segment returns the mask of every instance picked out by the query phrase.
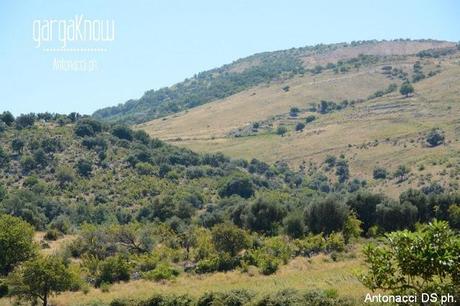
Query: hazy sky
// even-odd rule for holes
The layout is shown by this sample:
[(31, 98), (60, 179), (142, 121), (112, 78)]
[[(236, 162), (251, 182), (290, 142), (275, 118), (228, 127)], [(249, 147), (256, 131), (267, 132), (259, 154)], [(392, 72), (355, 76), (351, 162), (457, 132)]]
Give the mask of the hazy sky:
[[(7, 109), (15, 114), (46, 111), (65, 113), (71, 112), (90, 113), (99, 108), (118, 104), (132, 98), (139, 98), (146, 90), (155, 89), (173, 84), (204, 70), (210, 69), (257, 52), (276, 50), (315, 44), (369, 39), (418, 38), (430, 38), (454, 41), (460, 41), (460, 1), (452, 1), (272, 1), (215, 1), (142, 1), (138, 0), (122, 1), (98, 0), (76, 1), (9, 1), (1, 0), (0, 8), (0, 111)], [(107, 42), (88, 41), (68, 43), (67, 48), (100, 48), (105, 52), (58, 52), (52, 49), (60, 43), (55, 39), (37, 48), (34, 40), (33, 24), (39, 21), (41, 26), (35, 33), (42, 33), (41, 38), (46, 38), (45, 22), (51, 20), (75, 20), (76, 15), (89, 20), (115, 21), (115, 41)], [(97, 71), (62, 71), (62, 66), (53, 65), (54, 60), (69, 63), (85, 63), (86, 67), (97, 67)]]

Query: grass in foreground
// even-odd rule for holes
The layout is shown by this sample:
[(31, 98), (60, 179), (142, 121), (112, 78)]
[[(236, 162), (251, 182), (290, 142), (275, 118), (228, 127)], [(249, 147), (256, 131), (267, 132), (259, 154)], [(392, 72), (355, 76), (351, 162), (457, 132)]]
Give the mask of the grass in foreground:
[[(147, 298), (156, 293), (169, 294), (188, 294), (194, 297), (198, 297), (209, 291), (224, 291), (239, 288), (244, 288), (252, 291), (259, 295), (266, 294), (287, 288), (292, 288), (302, 290), (336, 290), (338, 295), (351, 297), (359, 303), (368, 291), (359, 281), (357, 276), (364, 268), (361, 255), (351, 258), (345, 258), (335, 262), (325, 255), (319, 255), (310, 259), (302, 258), (296, 258), (287, 265), (282, 267), (276, 274), (269, 276), (235, 271), (224, 273), (215, 273), (207, 275), (182, 275), (172, 282), (157, 283), (143, 280), (133, 281), (113, 285), (108, 292), (103, 292), (99, 289), (91, 289), (86, 295), (82, 292), (70, 293), (65, 293), (52, 299), (53, 304), (58, 306), (69, 305), (86, 305), (96, 303), (107, 304), (115, 298)], [(7, 305), (7, 301), (3, 300), (2, 306)]]

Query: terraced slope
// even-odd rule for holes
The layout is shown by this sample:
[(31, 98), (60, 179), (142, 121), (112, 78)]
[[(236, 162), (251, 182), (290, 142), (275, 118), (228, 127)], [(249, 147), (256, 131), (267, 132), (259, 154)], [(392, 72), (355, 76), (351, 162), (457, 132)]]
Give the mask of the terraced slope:
[[(377, 189), (399, 189), (422, 185), (428, 181), (444, 181), (443, 176), (456, 176), (459, 171), (455, 166), (458, 162), (460, 121), (460, 56), (458, 52), (436, 58), (411, 55), (378, 57), (376, 61), (336, 74), (332, 68), (319, 74), (298, 75), (288, 79), (257, 86), (226, 98), (160, 119), (142, 124), (137, 127), (157, 137), (202, 152), (223, 152), (235, 157), (256, 158), (269, 162), (286, 161), (293, 166), (320, 167), (326, 156), (343, 154), (349, 159), (352, 173), (363, 178), (372, 179), (372, 170), (378, 165), (393, 171), (402, 163), (412, 169), (411, 179), (399, 185), (390, 180), (372, 182)], [(415, 75), (414, 65), (418, 62), (426, 78), (413, 84), (415, 88), (415, 94), (407, 98), (395, 91), (376, 98), (368, 98), (377, 91), (383, 90), (393, 83), (399, 86), (403, 80), (385, 73), (386, 65), (403, 72), (410, 81)], [(319, 104), (321, 100), (340, 102), (346, 100), (355, 102), (343, 109), (324, 114), (309, 111), (313, 104)], [(433, 128), (442, 128), (446, 137), (446, 144), (432, 148), (426, 145), (425, 136)], [(295, 123), (302, 122), (309, 114), (318, 117), (301, 131), (294, 131)], [(282, 137), (274, 133), (279, 124), (288, 127), (288, 133)], [(301, 111), (296, 117), (288, 114), (291, 107), (298, 107)], [(246, 133), (256, 122), (261, 127), (254, 132)], [(415, 52), (407, 47), (404, 52)], [(338, 54), (338, 49), (329, 54)], [(390, 48), (388, 52), (396, 52)]]

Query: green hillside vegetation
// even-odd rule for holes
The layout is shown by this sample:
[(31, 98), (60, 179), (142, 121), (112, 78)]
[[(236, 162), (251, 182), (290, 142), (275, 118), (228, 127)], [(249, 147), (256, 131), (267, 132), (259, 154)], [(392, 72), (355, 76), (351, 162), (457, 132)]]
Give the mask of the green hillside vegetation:
[[(353, 176), (346, 156), (331, 156), (325, 159), (323, 168), (294, 171), (285, 163), (268, 164), (259, 160), (232, 159), (222, 154), (201, 154), (171, 145), (125, 126), (103, 123), (75, 113), (68, 115), (48, 114), (26, 114), (15, 118), (8, 111), (0, 115), (0, 275), (0, 294), (8, 297), (0, 300), (5, 306), (14, 298), (46, 305), (54, 301), (62, 305), (94, 304), (115, 285), (127, 296), (106, 296), (121, 299), (100, 301), (102, 305), (210, 305), (219, 301), (226, 305), (257, 303), (261, 305), (279, 304), (346, 305), (358, 304), (364, 290), (355, 272), (364, 270), (360, 247), (363, 239), (405, 229), (414, 230), (421, 224), (435, 219), (447, 221), (453, 229), (458, 229), (460, 195), (435, 186), (427, 189), (410, 189), (400, 194), (397, 200), (386, 195), (369, 192), (367, 181)], [(303, 276), (291, 264), (321, 269), (317, 258), (322, 258), (325, 267), (342, 270), (346, 279), (357, 284), (354, 292), (338, 289), (318, 272), (317, 278), (325, 280), (312, 289), (302, 285)], [(174, 292), (174, 282), (183, 282), (195, 278), (197, 283), (216, 277), (224, 271), (235, 277), (235, 282), (222, 287), (208, 284), (196, 292), (189, 287)], [(285, 279), (287, 285), (263, 286), (259, 289), (244, 285), (251, 282), (248, 277), (263, 280)], [(158, 295), (152, 296), (153, 292), (138, 292), (145, 300), (130, 300), (134, 296), (128, 289), (144, 281), (146, 288), (156, 288)], [(33, 239), (33, 231), (46, 232), (38, 242)], [(403, 180), (408, 172), (402, 168), (394, 175)], [(433, 142), (440, 141), (440, 136), (433, 131)], [(330, 181), (325, 172), (333, 173), (336, 180)], [(173, 286), (167, 294), (158, 289)], [(453, 252), (458, 252), (458, 243), (453, 242)], [(62, 245), (54, 246), (56, 240), (66, 241)], [(445, 222), (442, 231), (450, 230)], [(247, 279), (238, 286), (238, 279)], [(178, 292), (188, 293), (178, 297)]]
[[(259, 53), (212, 70), (201, 72), (192, 77), (170, 87), (147, 91), (140, 99), (130, 100), (123, 104), (98, 110), (92, 115), (96, 118), (106, 121), (128, 124), (138, 124), (173, 113), (183, 111), (213, 101), (225, 98), (255, 86), (289, 79), (297, 75), (316, 75), (328, 69), (341, 74), (357, 68), (364, 64), (373, 63), (379, 59), (375, 55), (385, 54), (381, 50), (387, 47), (388, 42), (368, 41), (356, 41), (358, 42), (310, 46), (279, 51)], [(430, 49), (432, 53), (437, 52), (436, 48), (451, 46), (453, 44), (431, 40), (412, 41), (408, 40), (398, 40), (391, 42), (395, 51), (395, 55), (403, 55), (410, 51), (414, 54), (419, 51)], [(358, 56), (357, 50), (363, 53), (370, 52), (370, 54)], [(342, 58), (337, 63), (334, 59), (338, 54)], [(426, 56), (431, 53), (427, 51), (420, 56)], [(435, 54), (442, 55), (448, 51), (443, 51)]]
[[(458, 96), (460, 91), (460, 53), (455, 45), (446, 46), (441, 44), (437, 49), (415, 50), (427, 46), (414, 42), (406, 42), (404, 55), (397, 47), (399, 42), (380, 42), (371, 45), (387, 51), (382, 56), (377, 49), (366, 49), (370, 54), (363, 53), (350, 57), (369, 45), (350, 46), (322, 53), (324, 63), (317, 73), (310, 72), (268, 84), (259, 85), (220, 100), (156, 120), (137, 125), (136, 129), (144, 130), (151, 135), (171, 143), (203, 153), (221, 152), (234, 158), (258, 159), (270, 164), (280, 162), (286, 163), (292, 168), (305, 173), (323, 169), (330, 183), (336, 183), (336, 174), (326, 169), (324, 162), (328, 155), (346, 157), (351, 175), (368, 182), (369, 188), (395, 198), (407, 188), (440, 188), (447, 191), (458, 190), (459, 168), (458, 116), (460, 112)], [(374, 177), (374, 169), (382, 169), (390, 175)], [(394, 175), (401, 166), (408, 172), (403, 176)], [(434, 138), (432, 130), (437, 131)]]

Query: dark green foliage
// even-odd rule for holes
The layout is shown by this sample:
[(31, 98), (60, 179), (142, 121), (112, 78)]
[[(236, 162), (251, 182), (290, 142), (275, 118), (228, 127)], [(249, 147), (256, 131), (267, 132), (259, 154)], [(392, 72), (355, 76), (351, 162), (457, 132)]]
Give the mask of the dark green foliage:
[(418, 212), (417, 207), (413, 205), (409, 202), (405, 202), (401, 203), (388, 199), (381, 203), (376, 206), (377, 223), (380, 227), (386, 231), (392, 231), (404, 229), (408, 228), (412, 228), (417, 220)]
[(210, 292), (206, 293), (197, 300), (196, 306), (212, 306), (216, 305), (235, 306), (243, 306), (250, 302), (254, 298), (254, 293), (244, 289), (235, 289), (225, 292)]
[(301, 131), (305, 128), (305, 124), (300, 122), (296, 124), (295, 129), (297, 131)]
[(133, 139), (133, 133), (131, 129), (125, 126), (115, 126), (112, 130), (112, 135), (121, 139), (126, 139), (124, 140), (132, 141)]
[(46, 153), (54, 153), (62, 151), (63, 147), (63, 146), (59, 138), (52, 138), (46, 137), (48, 138), (43, 139), (40, 146)]
[(316, 116), (312, 115), (308, 115), (310, 116), (307, 116), (305, 120), (307, 124), (314, 121), (316, 118)]
[(76, 165), (76, 170), (79, 175), (83, 177), (88, 177), (91, 175), (92, 169), (92, 164), (90, 161), (86, 160), (79, 160)]
[(347, 201), (347, 205), (356, 213), (358, 217), (362, 222), (362, 228), (366, 233), (370, 227), (376, 223), (376, 217), (377, 219), (376, 210), (377, 205), (383, 202), (385, 198), (382, 194), (375, 194), (368, 192), (360, 192), (350, 196)]
[(327, 198), (315, 201), (305, 210), (305, 223), (310, 231), (314, 233), (320, 233), (329, 234), (333, 232), (337, 232), (342, 230), (347, 219), (349, 212), (348, 207), (336, 197), (330, 196)]
[(386, 179), (388, 175), (388, 173), (386, 169), (382, 167), (375, 167), (373, 171), (373, 178), (376, 179)]
[(6, 167), (8, 165), (10, 158), (6, 151), (0, 146), (0, 168)]
[(252, 56), (259, 59), (257, 65), (250, 66), (241, 72), (233, 72), (229, 70), (227, 66), (200, 73), (192, 78), (188, 79), (174, 87), (162, 88), (156, 91), (152, 90), (146, 92), (143, 97), (137, 100), (131, 100), (121, 105), (102, 109), (94, 113), (94, 117), (101, 119), (123, 123), (140, 123), (172, 113), (198, 106), (212, 101), (218, 99), (224, 98), (253, 86), (270, 81), (284, 74), (289, 73), (293, 75), (304, 71), (301, 61), (295, 56), (286, 51), (281, 51), (272, 53), (263, 53)]
[(399, 198), (400, 203), (409, 203), (417, 207), (418, 215), (418, 220), (425, 222), (431, 218), (432, 214), (429, 202), (427, 197), (422, 191), (413, 189), (409, 189), (401, 194)]
[(421, 58), (437, 58), (455, 53), (456, 52), (455, 48), (448, 47), (446, 48), (439, 48), (433, 49), (423, 50), (417, 53), (416, 55)]
[(348, 163), (346, 160), (340, 159), (342, 160), (337, 161), (336, 166), (336, 174), (340, 183), (342, 183), (349, 179), (349, 170)]
[(88, 118), (79, 119), (75, 127), (74, 131), (76, 135), (81, 137), (88, 136), (94, 136), (99, 133), (102, 132), (103, 127), (101, 123), (98, 121)]
[(402, 84), (400, 88), (400, 93), (406, 97), (407, 97), (414, 92), (414, 88), (413, 87), (410, 83), (406, 82)]
[(49, 159), (48, 156), (42, 148), (39, 148), (33, 152), (33, 157), (35, 166), (38, 166), (43, 168), (47, 166), (48, 164)]
[(238, 195), (244, 198), (250, 198), (254, 193), (254, 185), (249, 177), (238, 175), (234, 175), (236, 176), (231, 176), (224, 180), (219, 190), (219, 195), (222, 197), (228, 197), (232, 195)]
[(299, 112), (300, 112), (300, 109), (297, 107), (291, 107), (290, 110), (289, 114), (291, 115), (289, 116), (296, 117), (297, 117)]
[(246, 223), (248, 228), (254, 231), (270, 234), (276, 233), (278, 227), (281, 223), (286, 214), (286, 211), (284, 207), (274, 199), (267, 197), (258, 197), (250, 206), (247, 215)]
[(21, 154), (23, 149), (25, 145), (24, 141), (23, 140), (19, 138), (15, 138), (11, 143), (11, 146), (13, 150), (14, 151), (18, 154)]
[(7, 126), (12, 126), (15, 120), (14, 116), (8, 111), (4, 111), (0, 116), (0, 120), (4, 122)]
[(347, 108), (350, 104), (348, 100), (343, 100), (342, 102), (338, 103), (337, 103), (333, 101), (329, 101), (321, 100), (319, 105), (316, 107), (317, 111), (321, 114), (326, 114), (334, 111), (338, 111)]
[[(43, 196), (28, 190), (22, 190), (10, 193), (6, 199), (0, 203), (1, 211), (23, 219), (38, 229), (42, 229), (49, 220), (46, 215), (46, 207), (51, 207), (52, 203), (49, 203)], [(49, 217), (53, 217), (60, 212), (58, 211), (48, 210)]]
[(279, 135), (283, 136), (283, 135), (287, 133), (287, 128), (284, 126), (278, 126), (276, 130), (276, 134)]
[(305, 227), (303, 218), (301, 213), (293, 213), (286, 217), (283, 222), (284, 226), (285, 233), (289, 236), (293, 238), (300, 238), (304, 233)]
[(426, 136), (426, 141), (431, 147), (435, 147), (443, 143), (444, 143), (445, 137), (443, 131), (439, 129), (432, 129)]
[(28, 128), (33, 126), (36, 118), (35, 114), (31, 113), (29, 114), (22, 114), (16, 118), (15, 123), (16, 128), (20, 130), (21, 129)]

